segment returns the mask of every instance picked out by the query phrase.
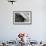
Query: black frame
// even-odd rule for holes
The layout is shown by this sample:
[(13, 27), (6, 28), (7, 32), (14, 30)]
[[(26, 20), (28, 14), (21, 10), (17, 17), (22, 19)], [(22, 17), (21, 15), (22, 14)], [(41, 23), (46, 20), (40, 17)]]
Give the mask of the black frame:
[[(27, 25), (32, 24), (32, 11), (13, 11), (13, 24), (16, 25)], [(30, 12), (30, 22), (15, 22), (15, 13), (18, 12)]]

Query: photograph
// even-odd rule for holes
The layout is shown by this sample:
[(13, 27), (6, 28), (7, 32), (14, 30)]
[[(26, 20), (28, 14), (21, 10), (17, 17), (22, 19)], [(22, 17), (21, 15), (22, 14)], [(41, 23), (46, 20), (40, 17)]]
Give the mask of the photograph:
[(13, 24), (32, 24), (32, 11), (13, 11)]

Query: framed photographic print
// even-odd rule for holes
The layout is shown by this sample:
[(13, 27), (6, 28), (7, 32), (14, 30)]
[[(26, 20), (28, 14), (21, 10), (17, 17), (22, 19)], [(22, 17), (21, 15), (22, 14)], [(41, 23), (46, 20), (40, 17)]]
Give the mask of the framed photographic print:
[(13, 24), (21, 25), (22, 24), (26, 25), (27, 24), (32, 24), (32, 11), (13, 11)]

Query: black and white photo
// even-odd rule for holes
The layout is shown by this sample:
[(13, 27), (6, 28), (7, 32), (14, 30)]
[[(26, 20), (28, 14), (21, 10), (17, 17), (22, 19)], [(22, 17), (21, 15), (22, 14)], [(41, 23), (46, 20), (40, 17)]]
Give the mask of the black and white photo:
[(14, 11), (13, 14), (13, 24), (32, 24), (32, 11)]

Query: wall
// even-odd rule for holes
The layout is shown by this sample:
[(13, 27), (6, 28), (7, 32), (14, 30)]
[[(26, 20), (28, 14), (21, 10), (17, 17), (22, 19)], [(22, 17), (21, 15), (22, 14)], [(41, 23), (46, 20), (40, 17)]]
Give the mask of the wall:
[[(46, 31), (45, 30), (46, 30), (45, 26), (46, 27), (46, 21), (45, 20), (46, 20), (46, 16), (45, 16), (46, 14), (44, 14), (45, 13), (45, 11), (43, 11), (44, 9), (43, 8), (44, 5), (43, 5), (43, 1), (42, 0), (17, 0), (17, 2), (16, 3), (14, 3), (14, 5), (11, 4), (10, 2), (7, 2), (7, 0), (0, 0), (0, 40), (11, 40), (11, 39), (14, 40), (17, 37), (18, 32), (25, 32), (28, 33), (32, 35), (30, 36), (33, 39), (38, 41), (40, 41), (40, 40), (46, 40), (46, 37), (45, 37), (46, 33), (45, 33)], [(20, 11), (22, 10), (25, 11), (28, 10), (31, 11), (31, 8), (32, 8), (32, 24), (31, 25), (15, 25), (13, 24), (13, 11), (19, 11), (20, 10)], [(43, 6), (42, 6), (43, 5)]]

